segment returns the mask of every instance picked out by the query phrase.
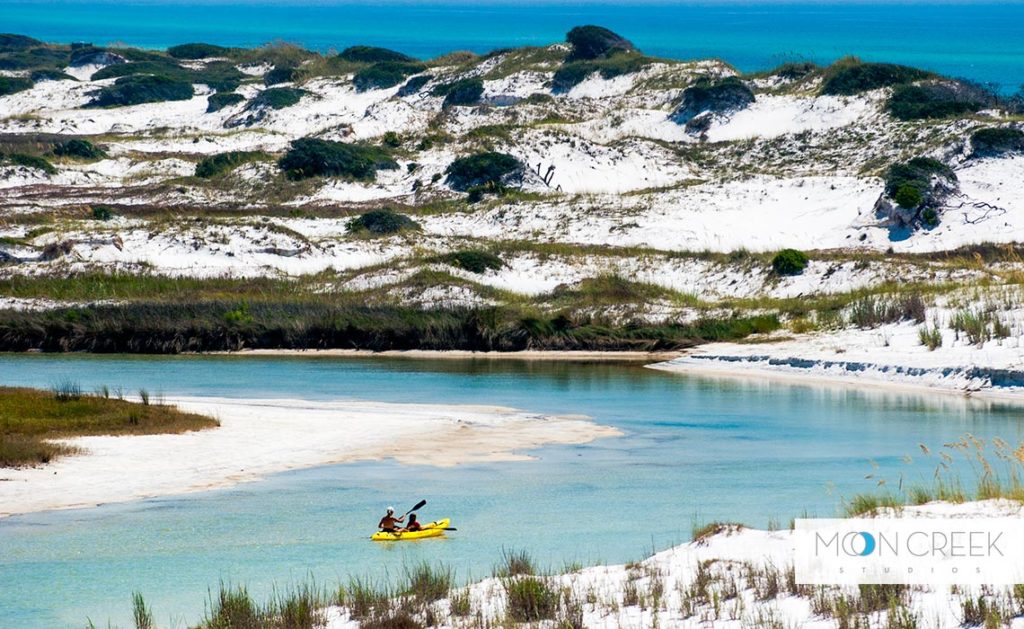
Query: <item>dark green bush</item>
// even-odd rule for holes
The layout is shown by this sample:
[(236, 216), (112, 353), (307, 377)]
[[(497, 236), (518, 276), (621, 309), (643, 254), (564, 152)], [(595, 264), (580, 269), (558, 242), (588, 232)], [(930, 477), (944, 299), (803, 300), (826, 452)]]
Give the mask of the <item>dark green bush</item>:
[(417, 62), (383, 61), (359, 70), (353, 77), (353, 82), (358, 91), (367, 91), (373, 89), (383, 89), (392, 87), (401, 83), (408, 77), (426, 70), (426, 65)]
[(180, 66), (174, 61), (170, 59), (162, 59), (158, 61), (150, 61), (132, 62), (109, 65), (98, 70), (91, 75), (91, 81), (122, 77), (132, 75), (153, 75), (164, 76), (181, 80), (183, 75), (187, 75), (188, 71)]
[(1011, 127), (1000, 127), (996, 128), (985, 128), (975, 131), (971, 137), (971, 145), (976, 153), (989, 154), (995, 154), (1014, 151), (1024, 151), (1024, 131)]
[(398, 133), (391, 131), (386, 131), (382, 138), (382, 143), (386, 146), (393, 148), (397, 148), (402, 145), (402, 140)]
[(745, 108), (755, 100), (755, 96), (751, 90), (743, 81), (736, 77), (728, 77), (720, 80), (704, 79), (698, 80), (695, 84), (685, 89), (682, 96), (682, 102), (672, 117), (678, 122), (686, 122), (695, 116), (705, 111), (720, 112), (729, 112)]
[(985, 107), (990, 98), (979, 90), (965, 84), (936, 83), (925, 85), (904, 85), (896, 87), (888, 102), (888, 110), (896, 118), (904, 121), (952, 117), (977, 112)]
[(416, 62), (416, 59), (402, 53), (384, 48), (358, 45), (344, 49), (338, 56), (342, 59), (351, 62), (364, 63), (397, 62)]
[(607, 28), (591, 25), (573, 27), (566, 35), (566, 41), (572, 45), (572, 51), (566, 61), (585, 60), (591, 60), (612, 54), (619, 51), (632, 51), (636, 49), (631, 42)]
[(285, 83), (293, 82), (299, 77), (299, 72), (297, 68), (286, 66), (278, 66), (273, 68), (264, 75), (264, 85), (269, 86)]
[(0, 76), (0, 96), (8, 95), (27, 90), (33, 87), (33, 81), (27, 78), (21, 77)]
[(113, 209), (111, 207), (104, 205), (93, 205), (91, 209), (92, 218), (95, 220), (104, 221), (111, 220), (114, 215)]
[(96, 80), (135, 75), (150, 75), (192, 84), (205, 84), (218, 91), (234, 91), (246, 76), (231, 63), (223, 61), (212, 62), (197, 70), (192, 70), (179, 66), (174, 60), (167, 58), (160, 58), (155, 60), (149, 60), (109, 65), (92, 74), (92, 80)]
[(790, 80), (797, 80), (805, 77), (815, 72), (819, 68), (814, 62), (788, 62), (781, 65), (770, 71), (769, 74)]
[(576, 61), (563, 64), (555, 73), (552, 80), (552, 90), (556, 93), (562, 93), (568, 91), (591, 75), (598, 71), (605, 80), (619, 76), (634, 73), (653, 63), (653, 59), (637, 54), (616, 54), (610, 57), (589, 61)]
[(30, 37), (18, 34), (0, 33), (0, 52), (11, 52), (24, 50), (44, 45), (44, 43)]
[(246, 99), (240, 94), (232, 92), (216, 92), (208, 97), (207, 113), (215, 112), (227, 107), (243, 102)]
[(522, 174), (525, 168), (522, 162), (511, 155), (495, 152), (485, 152), (456, 159), (446, 169), (447, 176), (446, 183), (455, 190), (464, 191), (480, 186), (495, 186), (502, 185), (511, 179)]
[(414, 76), (408, 79), (402, 87), (398, 90), (397, 95), (401, 97), (408, 96), (416, 93), (432, 79), (433, 75), (421, 74), (423, 75)]
[(389, 209), (382, 209), (368, 212), (363, 214), (349, 223), (346, 230), (352, 233), (368, 233), (376, 235), (392, 234), (404, 231), (420, 229), (420, 225), (407, 216), (395, 212)]
[(909, 185), (919, 192), (922, 196), (926, 196), (931, 187), (931, 179), (933, 175), (938, 175), (952, 180), (956, 179), (955, 173), (943, 163), (931, 158), (917, 157), (905, 163), (897, 163), (890, 166), (886, 173), (885, 180), (885, 193), (893, 198), (901, 188)]
[(884, 63), (862, 63), (858, 61), (843, 61), (836, 64), (829, 70), (830, 74), (823, 84), (821, 90), (821, 94), (832, 95), (852, 95), (880, 88), (908, 83), (932, 77), (932, 73), (910, 67)]
[(398, 165), (384, 148), (343, 143), (310, 138), (302, 138), (292, 142), (290, 150), (279, 161), (279, 166), (290, 179), (298, 179), (317, 176), (337, 176), (366, 181), (374, 181), (377, 170), (397, 169)]
[(93, 99), (84, 106), (88, 108), (103, 107), (115, 107), (154, 102), (186, 100), (193, 98), (194, 90), (190, 83), (161, 76), (141, 75), (143, 76), (127, 76), (117, 79), (113, 85), (106, 86), (93, 93)]
[(195, 176), (202, 178), (212, 178), (226, 173), (241, 165), (266, 156), (266, 154), (258, 151), (234, 151), (214, 155), (203, 158), (196, 166)]
[(107, 156), (106, 152), (89, 141), (81, 139), (72, 139), (70, 140), (58, 143), (54, 146), (53, 151), (54, 155), (62, 157), (68, 157), (84, 159), (101, 159)]
[(436, 96), (444, 96), (443, 107), (447, 108), (453, 106), (466, 106), (475, 104), (479, 102), (484, 90), (482, 79), (475, 77), (470, 77), (439, 85), (432, 90), (432, 94)]
[(499, 270), (505, 266), (501, 258), (494, 254), (486, 251), (478, 250), (463, 250), (440, 256), (440, 260), (446, 263), (473, 273), (481, 274), (489, 270)]
[(296, 88), (268, 88), (256, 95), (247, 106), (247, 109), (251, 110), (263, 107), (276, 110), (292, 106), (298, 103), (307, 92), (304, 90)]
[(922, 193), (913, 185), (908, 183), (901, 186), (896, 192), (894, 199), (898, 205), (904, 208), (911, 209), (916, 208), (922, 204), (924, 200)]
[(51, 69), (41, 69), (37, 70), (34, 70), (30, 75), (31, 80), (37, 83), (43, 81), (65, 81), (63, 80), (77, 81), (76, 78), (59, 70)]
[(792, 249), (785, 249), (778, 252), (773, 258), (771, 264), (775, 273), (779, 275), (796, 275), (801, 274), (808, 264), (809, 260), (806, 254), (798, 250)]
[(41, 157), (18, 153), (6, 154), (6, 161), (12, 164), (41, 170), (48, 174), (52, 175), (58, 172), (56, 168), (48, 161)]
[(72, 49), (69, 62), (71, 66), (77, 67), (88, 65), (108, 65), (126, 63), (126, 58), (116, 53), (100, 48), (88, 45)]
[(223, 56), (229, 53), (229, 49), (224, 47), (205, 43), (187, 43), (171, 47), (167, 49), (167, 54), (177, 59), (195, 60), (200, 59)]
[(49, 69), (58, 70), (68, 65), (68, 51), (47, 47), (38, 47), (27, 50), (0, 53), (0, 70), (18, 70)]

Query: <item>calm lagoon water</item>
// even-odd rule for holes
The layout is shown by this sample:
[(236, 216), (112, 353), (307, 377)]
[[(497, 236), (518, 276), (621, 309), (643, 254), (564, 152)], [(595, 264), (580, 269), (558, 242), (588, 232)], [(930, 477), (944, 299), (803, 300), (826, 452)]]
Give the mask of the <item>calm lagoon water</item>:
[(769, 68), (784, 61), (807, 60), (826, 63), (844, 55), (909, 64), (976, 81), (997, 83), (1003, 91), (1014, 92), (1024, 81), (1024, 3), (1017, 0), (902, 1), (710, 0), (601, 2), (564, 0), (392, 1), (321, 0), (309, 3), (296, 0), (155, 0), (128, 3), (116, 0), (4, 0), (0, 5), (1, 30), (58, 42), (91, 41), (98, 44), (118, 42), (157, 49), (184, 42), (200, 41), (237, 46), (253, 46), (280, 39), (320, 50), (339, 49), (356, 43), (393, 47), (422, 58), (457, 50), (484, 52), (500, 47), (542, 45), (562, 40), (569, 27), (587, 23), (604, 25), (627, 36), (649, 54), (681, 59), (719, 57), (746, 71)]
[[(930, 477), (930, 463), (917, 459), (919, 442), (937, 447), (966, 433), (1021, 440), (1020, 408), (955, 398), (684, 377), (631, 365), (470, 360), (202, 357), (0, 356), (0, 384), (46, 387), (67, 376), (89, 389), (103, 384), (183, 395), (340, 399), (357, 398), (396, 402), (495, 404), (548, 413), (583, 413), (622, 429), (627, 435), (580, 446), (538, 448), (533, 462), (471, 465), (448, 469), (405, 467), (389, 462), (337, 465), (286, 473), (235, 488), (82, 510), (33, 514), (0, 521), (0, 626), (39, 627), (83, 626), (85, 620), (128, 624), (131, 591), (143, 591), (161, 622), (183, 627), (201, 616), (209, 587), (225, 582), (245, 584), (260, 597), (308, 576), (332, 587), (352, 575), (401, 576), (403, 567), (424, 559), (452, 564), (460, 579), (487, 576), (503, 548), (526, 548), (544, 565), (629, 561), (687, 539), (693, 522), (727, 519), (762, 526), (805, 514), (834, 515), (842, 497), (874, 487), (866, 473), (909, 482)], [(410, 505), (423, 496), (429, 500), (424, 518), (451, 516), (459, 531), (444, 540), (392, 545), (371, 544), (366, 538), (385, 504)]]

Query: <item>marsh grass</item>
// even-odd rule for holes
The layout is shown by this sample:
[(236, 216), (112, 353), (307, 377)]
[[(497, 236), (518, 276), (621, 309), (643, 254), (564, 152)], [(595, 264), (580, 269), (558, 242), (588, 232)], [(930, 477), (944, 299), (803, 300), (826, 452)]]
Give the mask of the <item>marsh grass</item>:
[(413, 598), (420, 603), (430, 603), (447, 597), (454, 584), (454, 574), (451, 568), (440, 564), (434, 565), (426, 562), (422, 562), (406, 570), (406, 585), (402, 594)]
[(525, 550), (503, 549), (500, 563), (493, 571), (494, 576), (499, 577), (512, 577), (522, 575), (535, 575), (537, 571), (535, 564), (529, 553)]
[(133, 620), (136, 629), (154, 629), (155, 623), (152, 611), (146, 604), (143, 595), (139, 592), (133, 592), (132, 596), (133, 608)]
[(47, 463), (60, 456), (75, 453), (76, 449), (50, 440), (89, 435), (120, 435), (178, 433), (214, 427), (219, 425), (217, 421), (197, 414), (187, 413), (167, 405), (144, 405), (107, 397), (81, 394), (79, 386), (77, 397), (70, 398), (64, 393), (54, 393), (32, 389), (0, 387), (0, 467), (15, 467)]
[(559, 594), (542, 578), (531, 576), (504, 577), (503, 584), (507, 599), (507, 607), (510, 618), (517, 622), (534, 622), (553, 619), (557, 612), (559, 600)]

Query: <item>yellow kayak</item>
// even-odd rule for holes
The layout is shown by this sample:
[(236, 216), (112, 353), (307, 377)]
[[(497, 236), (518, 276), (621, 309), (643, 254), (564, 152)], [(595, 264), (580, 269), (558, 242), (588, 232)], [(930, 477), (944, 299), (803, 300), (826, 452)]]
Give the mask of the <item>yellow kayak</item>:
[(447, 518), (433, 522), (423, 524), (421, 531), (401, 532), (386, 532), (380, 531), (371, 535), (371, 540), (376, 541), (397, 541), (421, 539), (440, 536), (444, 535), (444, 529), (449, 526), (450, 519)]

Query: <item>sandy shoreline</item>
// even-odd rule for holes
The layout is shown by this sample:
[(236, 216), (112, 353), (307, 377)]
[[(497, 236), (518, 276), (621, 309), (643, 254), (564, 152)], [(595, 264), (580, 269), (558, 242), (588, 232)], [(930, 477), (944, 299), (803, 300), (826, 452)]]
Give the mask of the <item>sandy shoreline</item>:
[(601, 426), (582, 416), (548, 416), (501, 407), (457, 405), (393, 404), (361, 401), (245, 400), (218, 398), (170, 398), (166, 401), (185, 410), (215, 417), (222, 423), (219, 428), (176, 435), (116, 436), (83, 437), (67, 440), (88, 452), (83, 455), (66, 457), (40, 468), (0, 470), (0, 517), (46, 510), (76, 508), (219, 488), (255, 480), (286, 470), (362, 460), (394, 459), (402, 463), (448, 467), (466, 463), (526, 460), (532, 458), (521, 451), (546, 445), (577, 444), (620, 434), (616, 428)]
[(901, 381), (890, 381), (856, 376), (852, 374), (842, 376), (819, 373), (808, 370), (804, 372), (782, 368), (766, 368), (733, 363), (717, 363), (710, 360), (683, 359), (646, 365), (646, 368), (701, 377), (753, 381), (771, 381), (792, 385), (828, 386), (849, 389), (871, 390), (913, 394), (940, 394), (944, 396), (1024, 403), (1024, 391), (990, 388), (966, 390), (958, 387)]
[(674, 359), (683, 355), (682, 351), (647, 352), (635, 351), (614, 352), (610, 351), (564, 351), (530, 350), (511, 352), (490, 352), (459, 350), (397, 350), (377, 351), (353, 349), (316, 349), (304, 350), (282, 349), (248, 349), (239, 351), (223, 352), (209, 352), (201, 355), (247, 356), (285, 356), (365, 358), (369, 357), (423, 359), (468, 359), (551, 361), (622, 362), (663, 361)]

